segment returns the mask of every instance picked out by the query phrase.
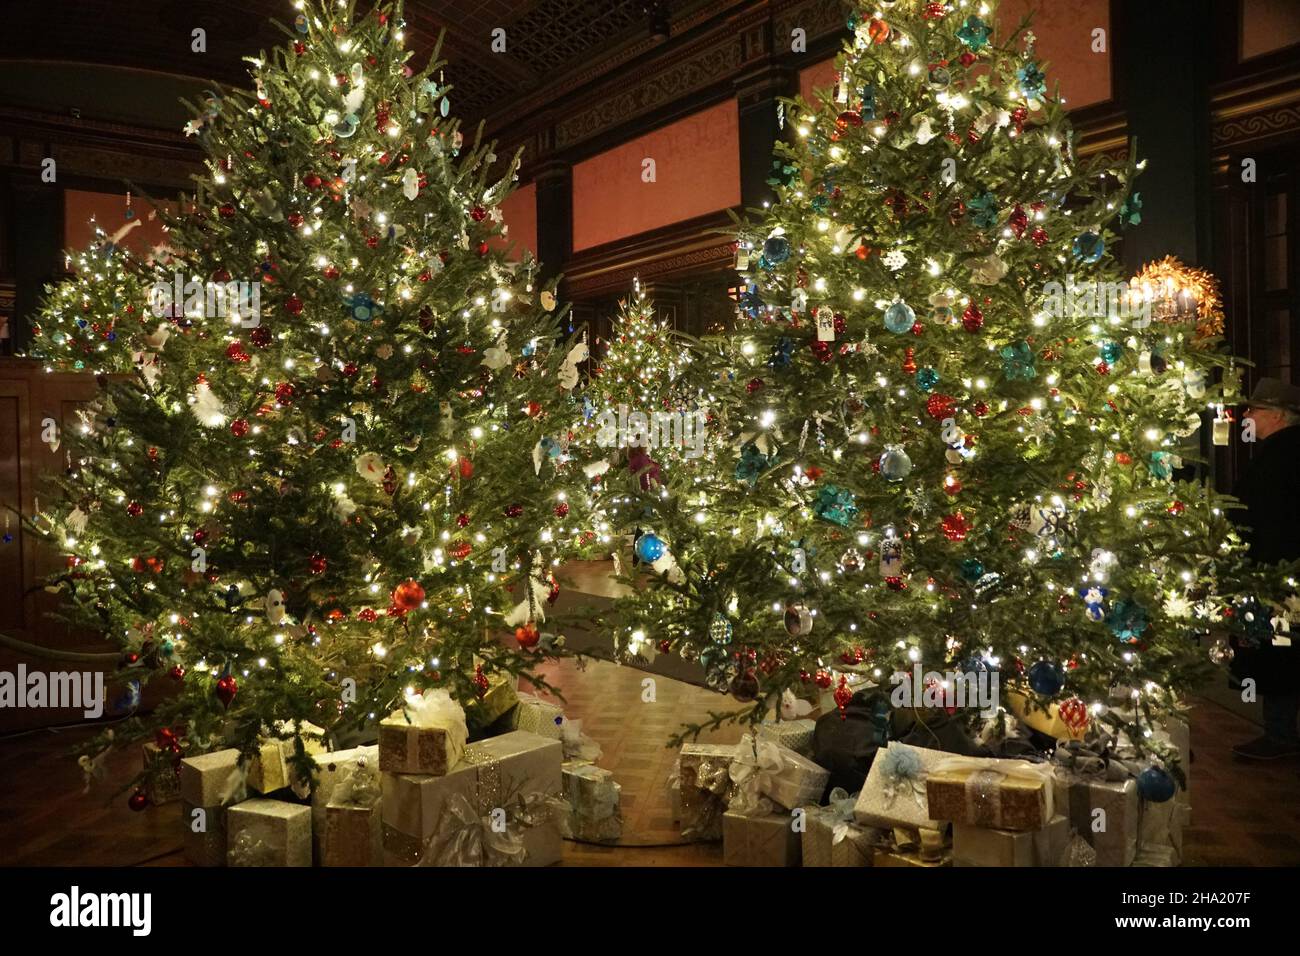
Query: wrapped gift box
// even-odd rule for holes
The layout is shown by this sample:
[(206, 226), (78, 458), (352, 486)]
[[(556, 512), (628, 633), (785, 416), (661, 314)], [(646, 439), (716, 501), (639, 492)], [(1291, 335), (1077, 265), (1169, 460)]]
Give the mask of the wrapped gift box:
[(180, 759), (171, 751), (164, 751), (152, 742), (147, 742), (142, 745), (143, 768), (146, 772), (145, 791), (151, 803), (159, 806), (180, 799)]
[(185, 856), (195, 866), (224, 866), (227, 858), (226, 808), (245, 799), (247, 795), (246, 774), (239, 762), (239, 752), (233, 748), (185, 758), (181, 762), (180, 789)]
[(1135, 867), (1175, 867), (1180, 865), (1179, 858), (1172, 847), (1143, 847), (1136, 855), (1131, 865)]
[(682, 835), (688, 839), (703, 840), (717, 840), (722, 838), (722, 816), (728, 805), (732, 791), (729, 771), (738, 751), (737, 745), (687, 743), (682, 746), (672, 780), (672, 794), (675, 818), (680, 821)]
[[(378, 747), (373, 745), (311, 755), (316, 771), (315, 780), (311, 787), (310, 794), (313, 823), (313, 839), (315, 859), (322, 860), (322, 839), (326, 829), (326, 810), (336, 789), (354, 773), (359, 762), (373, 768), (378, 767)], [(295, 790), (301, 790), (301, 782), (295, 781)]]
[[(382, 773), (382, 835), (386, 859), (393, 863), (408, 865), (420, 861), (432, 866), (454, 863), (451, 841), (462, 829), (471, 828), (498, 809), (507, 811), (507, 835), (521, 838), (527, 854), (523, 865), (542, 866), (558, 861), (561, 845), (559, 814), (538, 812), (529, 819), (537, 824), (531, 827), (515, 812), (520, 796), (535, 804), (561, 796), (562, 780), (561, 742), (524, 731), (516, 731), (468, 745), (459, 764), (442, 777)], [(508, 862), (494, 858), (487, 862)]]
[(567, 831), (564, 835), (588, 842), (606, 843), (615, 842), (622, 836), (622, 820), (620, 811), (621, 785), (615, 781), (611, 772), (584, 761), (569, 761), (562, 764), (563, 791), (572, 809), (566, 817)]
[(1138, 841), (1139, 851), (1151, 848), (1167, 849), (1172, 851), (1176, 864), (1181, 862), (1183, 854), (1183, 836), (1184, 806), (1174, 799), (1160, 803), (1154, 803), (1150, 801), (1141, 801), (1139, 809), (1139, 826)]
[(757, 727), (757, 736), (760, 741), (766, 740), (787, 748), (803, 756), (811, 758), (816, 721), (805, 719), (766, 721)]
[(748, 816), (729, 811), (723, 814), (723, 852), (725, 865), (752, 867), (795, 867), (800, 865), (800, 835), (792, 825), (792, 816), (785, 812)]
[(876, 867), (937, 867), (952, 866), (952, 858), (946, 857), (936, 860), (925, 860), (916, 852), (905, 852), (877, 847), (874, 853), (872, 865)]
[(378, 803), (368, 806), (350, 803), (341, 805), (329, 804), (325, 809), (325, 829), (320, 839), (322, 867), (361, 867), (382, 865), (381, 815)]
[(464, 709), (467, 722), (471, 730), (483, 731), (516, 706), (519, 700), (517, 689), (517, 676), (506, 673), (497, 673), (489, 676), (489, 686), (482, 696), (465, 703)]
[(887, 829), (895, 827), (942, 829), (943, 824), (933, 819), (929, 811), (925, 781), (929, 769), (952, 756), (946, 753), (892, 742), (877, 752), (854, 809), (855, 818), (861, 824)]
[(465, 712), (444, 690), (430, 690), (421, 695), (411, 695), (406, 698), (406, 706), (379, 722), (379, 767), (382, 772), (413, 774), (444, 775), (458, 762), (464, 750), (468, 733)]
[(527, 731), (545, 737), (562, 740), (562, 726), (564, 715), (562, 708), (557, 704), (543, 700), (533, 695), (522, 693), (518, 695), (519, 704), (511, 711), (511, 729)]
[(1047, 825), (1054, 815), (1053, 771), (1051, 765), (1015, 760), (975, 758), (951, 756), (930, 770), (926, 779), (928, 809), (933, 818), (993, 828), (1016, 830), (1037, 830)]
[[(257, 792), (265, 794), (290, 786), (293, 781), (292, 760), (295, 753), (295, 732), (293, 726), (285, 721), (275, 725), (273, 733), (260, 741), (257, 751), (247, 763), (247, 781), (250, 788)], [(304, 751), (310, 755), (324, 753), (323, 729), (303, 721), (296, 736), (302, 740)]]
[(1073, 775), (1070, 779), (1070, 819), (1072, 827), (1090, 844), (1097, 856), (1096, 865), (1102, 867), (1130, 866), (1136, 853), (1139, 828), (1139, 799), (1135, 780), (1111, 781)]
[(1044, 827), (1037, 830), (1011, 830), (987, 828), (963, 823), (953, 824), (952, 847), (953, 865), (960, 867), (1034, 867), (1063, 866), (1070, 838), (1070, 823), (1066, 816), (1058, 814)]
[(227, 836), (227, 861), (230, 866), (310, 867), (312, 862), (311, 811), (309, 806), (271, 799), (253, 798), (228, 808), (226, 816)]
[(861, 826), (850, 820), (845, 820), (830, 808), (808, 807), (805, 811), (805, 827), (801, 840), (802, 866), (807, 867), (861, 867), (873, 865), (874, 847), (881, 837), (878, 830)]
[(808, 805), (820, 805), (830, 777), (830, 772), (803, 755), (774, 743), (766, 742), (756, 743), (753, 737), (746, 735), (737, 747), (736, 761), (730, 769), (733, 782), (738, 781), (737, 764), (756, 763), (761, 772), (757, 775), (759, 793), (787, 810)]

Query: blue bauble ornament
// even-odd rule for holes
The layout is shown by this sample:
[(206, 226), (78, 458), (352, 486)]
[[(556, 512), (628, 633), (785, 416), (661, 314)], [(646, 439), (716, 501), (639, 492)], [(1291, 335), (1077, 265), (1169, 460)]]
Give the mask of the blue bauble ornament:
[(886, 329), (896, 334), (902, 334), (910, 331), (915, 323), (916, 319), (914, 310), (904, 302), (898, 301), (890, 305), (884, 314), (884, 322)]
[(783, 236), (769, 236), (764, 243), (762, 255), (770, 265), (778, 265), (788, 260), (790, 256), (790, 242)]
[(652, 533), (644, 533), (637, 539), (635, 550), (637, 557), (643, 562), (651, 564), (660, 559), (665, 552), (666, 548), (664, 543), (659, 537)]
[(1030, 687), (1037, 693), (1044, 696), (1054, 696), (1060, 691), (1064, 683), (1064, 676), (1060, 666), (1047, 661), (1038, 661), (1029, 668), (1028, 677)]
[(1152, 766), (1142, 771), (1137, 778), (1137, 788), (1140, 797), (1152, 803), (1163, 803), (1174, 797), (1176, 790), (1176, 784), (1170, 775), (1160, 767)]
[(1075, 258), (1087, 263), (1097, 263), (1105, 252), (1105, 243), (1103, 238), (1097, 233), (1089, 231), (1080, 234), (1073, 242), (1072, 250)]
[(934, 368), (928, 367), (924, 367), (917, 371), (915, 379), (917, 387), (924, 392), (929, 392), (937, 385), (940, 380), (939, 374)]
[(879, 472), (887, 481), (898, 482), (907, 478), (911, 473), (913, 466), (911, 459), (901, 445), (887, 445), (879, 460)]

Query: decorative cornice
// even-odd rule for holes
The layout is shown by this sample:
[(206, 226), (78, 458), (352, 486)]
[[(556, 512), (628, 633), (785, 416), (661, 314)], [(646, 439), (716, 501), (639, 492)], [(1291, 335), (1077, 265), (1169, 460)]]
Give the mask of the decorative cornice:
[(1288, 71), (1225, 85), (1212, 94), (1210, 112), (1211, 147), (1220, 153), (1214, 159), (1220, 162), (1228, 151), (1296, 134), (1300, 129), (1300, 72)]

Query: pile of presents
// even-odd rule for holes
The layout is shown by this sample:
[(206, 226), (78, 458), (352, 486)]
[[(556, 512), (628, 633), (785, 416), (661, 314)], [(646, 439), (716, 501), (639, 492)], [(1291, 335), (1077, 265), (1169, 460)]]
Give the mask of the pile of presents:
[[(691, 743), (683, 745), (670, 785), (675, 815), (687, 840), (722, 840), (725, 864), (740, 866), (1178, 866), (1182, 861), (1183, 831), (1190, 814), (1189, 790), (1183, 786), (1174, 798), (1159, 802), (1140, 797), (1137, 777), (1141, 767), (1127, 741), (1095, 733), (1041, 749), (1023, 747), (1018, 757), (969, 755), (999, 750), (976, 744), (968, 738), (913, 724), (901, 739), (891, 739), (889, 704), (859, 693), (853, 701), (879, 720), (846, 724), (836, 711), (818, 719), (766, 720), (734, 745)], [(1177, 753), (1185, 774), (1190, 758), (1187, 722), (1173, 718), (1153, 732)]]
[[(617, 841), (621, 835), (620, 788), (610, 772), (594, 765), (601, 749), (557, 705), (517, 691), (516, 681), (502, 676), (466, 711), (441, 690), (406, 696), (404, 706), (379, 723), (377, 743), (329, 752), (323, 732), (309, 724), (272, 728), (251, 755), (230, 748), (181, 759), (178, 774), (150, 774), (155, 782), (176, 782), (169, 792), (151, 792), (154, 803), (180, 802), (186, 857), (199, 866), (452, 866), (544, 866), (559, 862), (563, 838), (602, 843)], [(167, 760), (167, 753), (148, 744), (145, 765)], [(470, 743), (470, 727), (480, 728)]]

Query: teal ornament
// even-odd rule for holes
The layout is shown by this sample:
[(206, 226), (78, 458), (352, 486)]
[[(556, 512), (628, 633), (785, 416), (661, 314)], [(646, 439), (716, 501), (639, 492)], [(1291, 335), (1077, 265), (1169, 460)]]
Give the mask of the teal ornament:
[(1100, 260), (1105, 251), (1105, 241), (1098, 233), (1087, 231), (1077, 236), (1072, 245), (1072, 251), (1075, 258), (1092, 265)]
[(160, 647), (160, 654), (165, 657), (170, 657), (173, 655), (175, 647), (174, 641), (169, 638), (162, 641)]
[(643, 563), (652, 564), (660, 559), (664, 555), (666, 547), (663, 541), (653, 533), (646, 532), (637, 539), (635, 546), (636, 555)]
[(439, 112), (441, 116), (445, 118), (449, 116), (450, 112), (450, 104), (449, 99), (445, 95), (441, 100), (439, 106)]
[(1152, 766), (1142, 771), (1137, 777), (1137, 788), (1139, 796), (1152, 803), (1165, 803), (1174, 797), (1176, 790), (1175, 782), (1167, 772), (1160, 767)]
[(884, 315), (884, 323), (887, 330), (896, 334), (904, 334), (911, 330), (916, 321), (915, 311), (903, 301), (896, 301), (887, 308)]
[(991, 28), (977, 16), (969, 16), (956, 34), (957, 36), (972, 52), (977, 52), (987, 46), (992, 32)]
[(828, 485), (822, 488), (817, 499), (813, 504), (813, 510), (816, 515), (826, 521), (845, 527), (851, 524), (858, 511), (853, 493), (833, 485)]
[(967, 558), (962, 561), (960, 565), (960, 572), (963, 578), (969, 582), (976, 582), (985, 572), (985, 568), (981, 561), (975, 558)]
[(1038, 661), (1029, 668), (1028, 679), (1030, 687), (1038, 694), (1049, 697), (1054, 696), (1061, 690), (1064, 684), (1064, 676), (1060, 666), (1047, 661)]
[(561, 456), (563, 448), (562, 444), (557, 440), (549, 436), (545, 436), (540, 440), (539, 444), (548, 459), (556, 459)]
[(1148, 615), (1145, 607), (1130, 599), (1114, 601), (1106, 615), (1105, 622), (1116, 638), (1123, 643), (1135, 643), (1148, 627)]
[(729, 645), (733, 640), (734, 630), (732, 623), (723, 614), (715, 614), (709, 628), (709, 634), (710, 640), (713, 644), (723, 646)]
[(791, 253), (790, 244), (785, 236), (769, 236), (765, 241), (762, 256), (771, 265), (778, 265), (788, 260)]
[(1046, 77), (1036, 63), (1030, 62), (1016, 72), (1022, 95), (1027, 99), (1042, 99), (1046, 89)]
[(383, 306), (376, 303), (372, 296), (365, 292), (360, 292), (349, 296), (345, 296), (343, 300), (350, 311), (352, 319), (361, 322), (368, 322), (382, 314), (384, 310)]
[(886, 446), (878, 461), (880, 474), (889, 482), (899, 482), (905, 480), (911, 473), (913, 469), (913, 463), (902, 446), (894, 443)]
[(778, 158), (773, 161), (773, 171), (767, 180), (767, 184), (780, 187), (788, 187), (792, 185), (798, 171), (797, 167)]
[(1125, 227), (1139, 225), (1142, 220), (1141, 216), (1142, 202), (1140, 193), (1134, 192), (1127, 197), (1121, 205), (1119, 215), (1121, 225)]
[(818, 212), (824, 212), (829, 208), (830, 202), (829, 197), (824, 193), (819, 193), (811, 199), (810, 204), (813, 209)]
[(982, 229), (987, 229), (995, 226), (998, 218), (998, 208), (996, 198), (990, 191), (985, 190), (967, 201), (966, 205), (968, 216), (973, 225)]
[(333, 128), (333, 132), (337, 137), (345, 139), (352, 137), (356, 132), (359, 126), (359, 117), (355, 114), (349, 113), (340, 120)]
[(761, 452), (753, 441), (747, 443), (742, 447), (740, 460), (734, 471), (734, 478), (747, 482), (752, 488), (756, 483), (758, 478), (773, 462), (775, 455), (771, 458)]
[(1012, 345), (1003, 346), (999, 353), (1003, 360), (1003, 369), (1005, 378), (1012, 381), (1021, 380), (1028, 381), (1036, 377), (1036, 369), (1034, 363), (1034, 352), (1027, 342), (1022, 341)]
[(305, 14), (299, 13), (294, 19), (294, 26), (297, 31), (302, 34), (307, 34), (309, 29), (308, 20)]
[(1101, 358), (1108, 364), (1112, 365), (1118, 361), (1123, 355), (1123, 347), (1122, 343), (1110, 341), (1102, 344), (1100, 351)]
[(1166, 480), (1172, 478), (1173, 464), (1173, 457), (1171, 453), (1166, 451), (1156, 451), (1151, 453), (1148, 462), (1148, 468), (1151, 475), (1156, 478)]
[(917, 371), (915, 378), (917, 387), (923, 392), (929, 392), (939, 383), (940, 379), (939, 373), (933, 367), (923, 367)]

